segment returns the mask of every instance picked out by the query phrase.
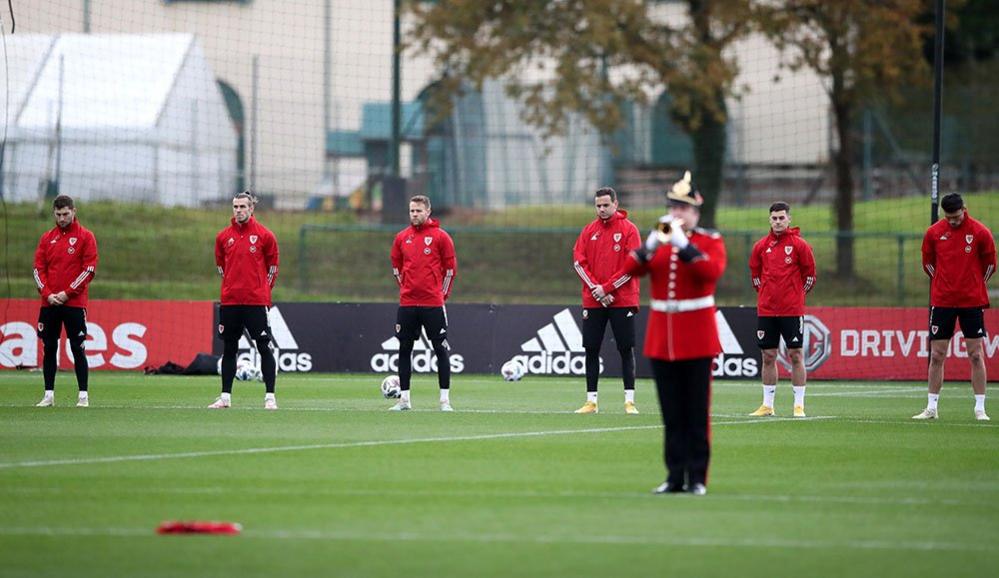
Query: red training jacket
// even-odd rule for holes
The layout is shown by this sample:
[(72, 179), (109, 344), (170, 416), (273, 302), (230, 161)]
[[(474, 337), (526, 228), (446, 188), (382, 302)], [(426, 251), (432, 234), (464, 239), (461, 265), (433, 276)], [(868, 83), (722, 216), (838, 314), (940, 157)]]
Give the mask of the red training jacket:
[(35, 253), (33, 276), (42, 301), (42, 307), (49, 307), (48, 299), (50, 295), (65, 291), (69, 298), (64, 306), (86, 308), (88, 304), (88, 287), (95, 274), (98, 258), (98, 251), (96, 239), (92, 232), (83, 227), (75, 217), (73, 222), (64, 229), (57, 226), (42, 235)]
[(966, 213), (962, 225), (953, 229), (945, 218), (928, 228), (922, 244), (922, 258), (923, 268), (931, 280), (931, 306), (959, 308), (989, 308), (987, 282), (996, 269), (996, 247), (991, 231), (984, 225)]
[(624, 265), (631, 251), (642, 245), (638, 229), (627, 217), (627, 211), (619, 210), (606, 220), (597, 218), (583, 229), (576, 241), (573, 253), (574, 267), (582, 282), (582, 299), (584, 308), (598, 308), (603, 306), (592, 295), (592, 290), (598, 285), (602, 286), (605, 293), (614, 295), (614, 302), (609, 306), (614, 308), (629, 307), (639, 307), (639, 284), (638, 279), (628, 274), (614, 276)]
[(727, 257), (723, 239), (719, 233), (704, 229), (696, 229), (688, 234), (690, 245), (684, 251), (686, 256), (695, 255), (693, 259), (685, 261), (672, 245), (660, 246), (648, 262), (642, 263), (634, 254), (627, 260), (623, 272), (636, 276), (649, 274), (651, 281), (651, 301), (644, 350), (646, 357), (668, 361), (674, 361), (712, 357), (722, 352), (717, 326), (714, 299), (715, 288), (725, 269)]
[(795, 227), (778, 236), (772, 231), (756, 243), (751, 252), (749, 263), (752, 283), (758, 294), (757, 313), (759, 317), (799, 317), (805, 315), (805, 296), (814, 286), (816, 279), (815, 259), (811, 247), (800, 235), (800, 229)]
[(390, 255), (394, 274), (400, 287), (400, 306), (442, 307), (450, 295), (457, 270), (457, 264), (454, 244), (450, 236), (441, 228), (438, 220), (430, 218), (421, 226), (410, 226), (398, 233), (394, 240)]
[(231, 219), (231, 224), (218, 233), (215, 244), (215, 255), (217, 267), (222, 279), (220, 300), (222, 305), (256, 305), (269, 307), (272, 303), (271, 292), (278, 276), (279, 250), (276, 238), (272, 232), (251, 216), (245, 224), (238, 224), (235, 218)]

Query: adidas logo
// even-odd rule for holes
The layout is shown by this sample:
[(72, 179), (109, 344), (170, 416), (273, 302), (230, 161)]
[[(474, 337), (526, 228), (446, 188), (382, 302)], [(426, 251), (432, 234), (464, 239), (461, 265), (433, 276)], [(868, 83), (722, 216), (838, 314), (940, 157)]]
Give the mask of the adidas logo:
[[(585, 375), (585, 353), (581, 331), (570, 311), (568, 307), (554, 315), (552, 323), (546, 324), (537, 331), (537, 336), (523, 343), (520, 347), (524, 354), (515, 356), (510, 360), (518, 361), (532, 374)], [(600, 370), (603, 373), (603, 361), (601, 357)]]
[[(268, 314), (268, 321), (271, 331), (271, 344), (277, 365), (278, 370), (286, 372), (310, 372), (313, 366), (311, 354), (306, 352), (298, 352), (299, 345), (278, 307), (270, 307)], [(237, 359), (242, 359), (259, 367), (259, 354), (244, 334), (240, 338), (238, 346), (240, 353)], [(266, 331), (261, 333), (261, 337), (266, 336)]]
[(715, 357), (711, 374), (715, 377), (756, 377), (759, 373), (759, 364), (754, 353), (747, 357), (746, 353), (740, 344), (727, 320), (721, 311), (716, 311), (716, 324), (718, 329), (719, 339), (722, 349), (722, 353)]
[[(424, 328), (419, 339), (415, 341), (412, 357), (412, 370), (417, 373), (436, 373), (438, 368), (436, 355)], [(370, 366), (373, 371), (381, 373), (398, 373), (399, 340), (394, 336), (381, 343), (381, 348), (384, 352), (373, 355), (370, 361)], [(464, 356), (451, 352), (449, 356), (451, 373), (461, 373), (465, 370)], [(450, 351), (450, 347), (445, 340), (444, 344)]]

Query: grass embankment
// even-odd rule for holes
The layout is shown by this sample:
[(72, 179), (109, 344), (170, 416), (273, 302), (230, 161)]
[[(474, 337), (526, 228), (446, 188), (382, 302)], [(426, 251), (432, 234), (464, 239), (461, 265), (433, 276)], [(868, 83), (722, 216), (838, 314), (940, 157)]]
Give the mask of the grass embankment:
[[(79, 214), (82, 222), (96, 233), (102, 253), (98, 277), (91, 289), (92, 298), (216, 299), (219, 283), (214, 271), (213, 238), (229, 217), (226, 208), (207, 210), (100, 202), (82, 204)], [(454, 299), (465, 302), (575, 302), (580, 287), (571, 267), (571, 250), (579, 229), (593, 218), (593, 209), (581, 202), (578, 206), (521, 207), (488, 213), (444, 215), (443, 223), (456, 239), (459, 261), (459, 277)], [(856, 278), (842, 281), (835, 274), (835, 233), (829, 206), (794, 207), (793, 218), (816, 251), (820, 282), (809, 303), (818, 304), (921, 305), (925, 300), (927, 282), (920, 271), (919, 245), (928, 220), (928, 203), (922, 198), (870, 201), (856, 205)], [(390, 301), (396, 299), (396, 289), (389, 274), (388, 249), (397, 227), (365, 227), (351, 214), (260, 212), (257, 217), (277, 234), (282, 250), (281, 276), (274, 298), (281, 301), (343, 300)], [(717, 220), (727, 239), (729, 266), (718, 293), (722, 303), (754, 305), (755, 299), (748, 283), (747, 261), (750, 245), (768, 230), (766, 207), (722, 207)], [(53, 225), (49, 213), (40, 215), (34, 205), (9, 205), (7, 219), (12, 297), (32, 297), (31, 260), (39, 234)], [(972, 215), (989, 225), (999, 217), (999, 192), (967, 196)], [(644, 209), (630, 215), (642, 231), (653, 224), (661, 211)], [(301, 244), (300, 229), (306, 224), (339, 229), (309, 231)]]

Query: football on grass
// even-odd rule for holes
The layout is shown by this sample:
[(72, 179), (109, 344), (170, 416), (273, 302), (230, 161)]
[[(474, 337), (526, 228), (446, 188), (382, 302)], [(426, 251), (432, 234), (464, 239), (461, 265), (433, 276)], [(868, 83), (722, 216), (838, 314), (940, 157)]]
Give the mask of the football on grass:
[(522, 363), (514, 360), (510, 360), (503, 364), (501, 368), (501, 374), (506, 381), (518, 381), (526, 374), (526, 369)]
[(401, 393), (399, 378), (397, 375), (388, 375), (381, 383), (380, 389), (382, 394), (385, 398), (392, 399), (399, 398)]

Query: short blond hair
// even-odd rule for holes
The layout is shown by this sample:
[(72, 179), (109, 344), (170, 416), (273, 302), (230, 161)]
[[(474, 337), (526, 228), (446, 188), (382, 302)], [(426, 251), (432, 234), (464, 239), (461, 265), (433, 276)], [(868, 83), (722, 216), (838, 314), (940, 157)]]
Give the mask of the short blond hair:
[(429, 209), (431, 208), (431, 203), (429, 197), (422, 195), (416, 195), (410, 198), (410, 203), (420, 203), (424, 205)]

